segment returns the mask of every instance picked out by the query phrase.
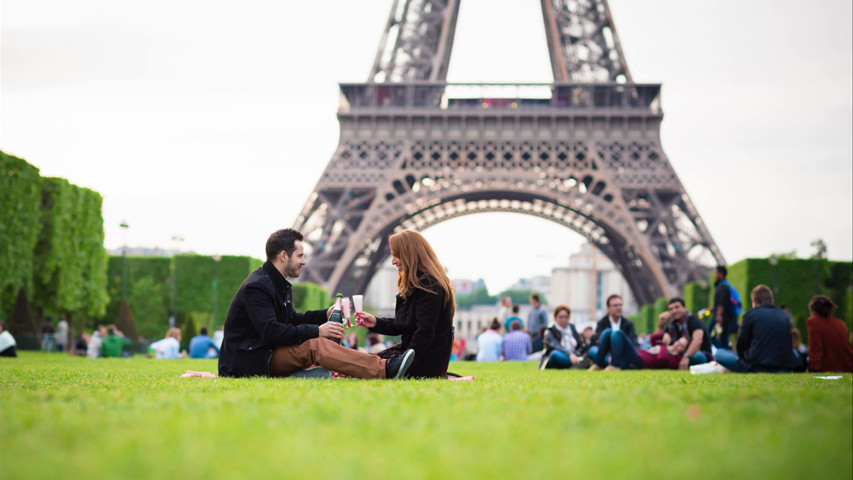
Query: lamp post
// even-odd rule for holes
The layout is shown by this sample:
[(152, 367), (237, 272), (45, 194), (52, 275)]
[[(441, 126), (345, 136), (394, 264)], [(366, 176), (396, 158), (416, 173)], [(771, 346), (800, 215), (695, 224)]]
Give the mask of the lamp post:
[(127, 241), (126, 239), (129, 226), (126, 220), (123, 220), (119, 226), (123, 231), (123, 238), (122, 261), (122, 300), (127, 300)]
[(175, 242), (175, 251), (173, 254), (174, 269), (173, 267), (173, 291), (172, 320), (170, 323), (170, 327), (174, 327), (176, 325), (178, 316), (178, 261), (177, 256), (180, 247), (180, 243), (184, 241), (183, 237), (179, 235), (173, 235), (171, 239)]
[(776, 255), (771, 255), (768, 260), (771, 266), (771, 279), (772, 289), (774, 296), (777, 292), (776, 281), (776, 267), (778, 263), (778, 259), (777, 259)]

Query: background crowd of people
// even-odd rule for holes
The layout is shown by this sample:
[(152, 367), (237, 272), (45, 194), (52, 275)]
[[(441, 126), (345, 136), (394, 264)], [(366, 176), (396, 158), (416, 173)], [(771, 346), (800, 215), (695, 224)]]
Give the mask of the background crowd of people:
[[(622, 298), (615, 294), (608, 297), (606, 303), (607, 314), (595, 324), (579, 327), (571, 322), (571, 308), (565, 305), (555, 306), (551, 324), (538, 295), (531, 295), (531, 310), (526, 329), (522, 319), (518, 317), (519, 305), (509, 305), (507, 296), (501, 299), (497, 316), (477, 338), (476, 361), (538, 361), (540, 369), (581, 368), (591, 370), (652, 369), (691, 369), (692, 373), (753, 372), (853, 372), (853, 340), (843, 320), (834, 317), (837, 307), (829, 297), (816, 294), (809, 303), (810, 317), (806, 323), (808, 339), (806, 344), (785, 308), (775, 306), (772, 289), (760, 284), (749, 293), (750, 308), (740, 320), (742, 305), (740, 297), (726, 279), (727, 269), (719, 265), (715, 271), (714, 303), (709, 312), (701, 312), (710, 319), (708, 324), (687, 310), (685, 300), (677, 296), (670, 299), (666, 310), (659, 316), (656, 331), (644, 338), (638, 336), (634, 324), (622, 315)], [(729, 339), (736, 334), (737, 341), (732, 347)]]

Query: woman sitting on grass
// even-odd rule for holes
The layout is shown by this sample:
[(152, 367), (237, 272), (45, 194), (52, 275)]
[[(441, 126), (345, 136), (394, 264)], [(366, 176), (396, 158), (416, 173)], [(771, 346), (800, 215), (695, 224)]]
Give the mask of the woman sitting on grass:
[(180, 352), (181, 329), (177, 328), (169, 328), (164, 339), (153, 343), (150, 345), (149, 356), (155, 356), (156, 359), (172, 359), (183, 358), (186, 356), (186, 352)]
[(398, 269), (398, 292), (394, 318), (377, 318), (365, 311), (356, 314), (373, 333), (393, 336), (402, 334), (401, 343), (381, 352), (379, 356), (386, 359), (412, 348), (415, 352), (414, 360), (408, 371), (408, 376), (429, 378), (446, 377), (453, 343), (453, 332), (452, 321), (455, 308), (454, 294), (450, 281), (432, 248), (420, 233), (408, 229), (389, 236), (389, 244), (393, 263)]
[(853, 372), (853, 348), (849, 342), (849, 334), (844, 321), (833, 316), (837, 307), (830, 298), (822, 295), (816, 295), (809, 301), (809, 309), (811, 314), (806, 323), (808, 335), (809, 370), (820, 372)]
[[(669, 334), (656, 333), (650, 336), (653, 347), (647, 350), (636, 350), (627, 335), (620, 330), (614, 331), (608, 329), (601, 333), (598, 352), (589, 370), (654, 369), (678, 369), (680, 361), (689, 343), (689, 339), (685, 336), (680, 338), (673, 344), (669, 345)], [(611, 358), (609, 366), (605, 358), (609, 353)]]
[(554, 311), (555, 323), (545, 330), (544, 341), (545, 351), (540, 362), (540, 369), (561, 369), (570, 368), (579, 364), (589, 347), (578, 333), (574, 325), (570, 323), (570, 308), (565, 305), (558, 305)]

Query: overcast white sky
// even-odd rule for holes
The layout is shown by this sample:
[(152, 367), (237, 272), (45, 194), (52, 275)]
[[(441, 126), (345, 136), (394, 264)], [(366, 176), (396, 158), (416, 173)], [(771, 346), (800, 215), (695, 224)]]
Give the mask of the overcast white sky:
[[(184, 237), (180, 248), (206, 254), (250, 255), (262, 259), (265, 239), (273, 230), (292, 225), (338, 143), (338, 83), (366, 81), (392, 0), (329, 0), (318, 2), (183, 0), (2, 0), (0, 7), (0, 148), (39, 167), (43, 176), (59, 176), (103, 194), (107, 249), (125, 243), (119, 224), (126, 219), (128, 245), (173, 248), (172, 235)], [(610, 0), (610, 7), (635, 82), (663, 82), (663, 147), (728, 263), (794, 250), (803, 257), (813, 253), (809, 243), (820, 237), (828, 244), (829, 258), (850, 260), (853, 253), (853, 1), (727, 0), (718, 1)], [(549, 273), (552, 267), (562, 265), (584, 240), (577, 234), (541, 219), (521, 215), (480, 214), (446, 222), (424, 231), (453, 277), (484, 278), (493, 294), (523, 276)], [(450, 82), (548, 82), (552, 81), (539, 1), (463, 0), (448, 77)]]

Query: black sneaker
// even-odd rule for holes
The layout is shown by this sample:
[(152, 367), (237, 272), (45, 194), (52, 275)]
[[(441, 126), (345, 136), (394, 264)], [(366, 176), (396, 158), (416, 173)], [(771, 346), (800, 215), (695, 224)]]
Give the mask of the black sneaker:
[(386, 379), (399, 379), (403, 377), (415, 358), (415, 351), (412, 349), (408, 349), (401, 355), (396, 355), (386, 361), (385, 370), (386, 368)]

